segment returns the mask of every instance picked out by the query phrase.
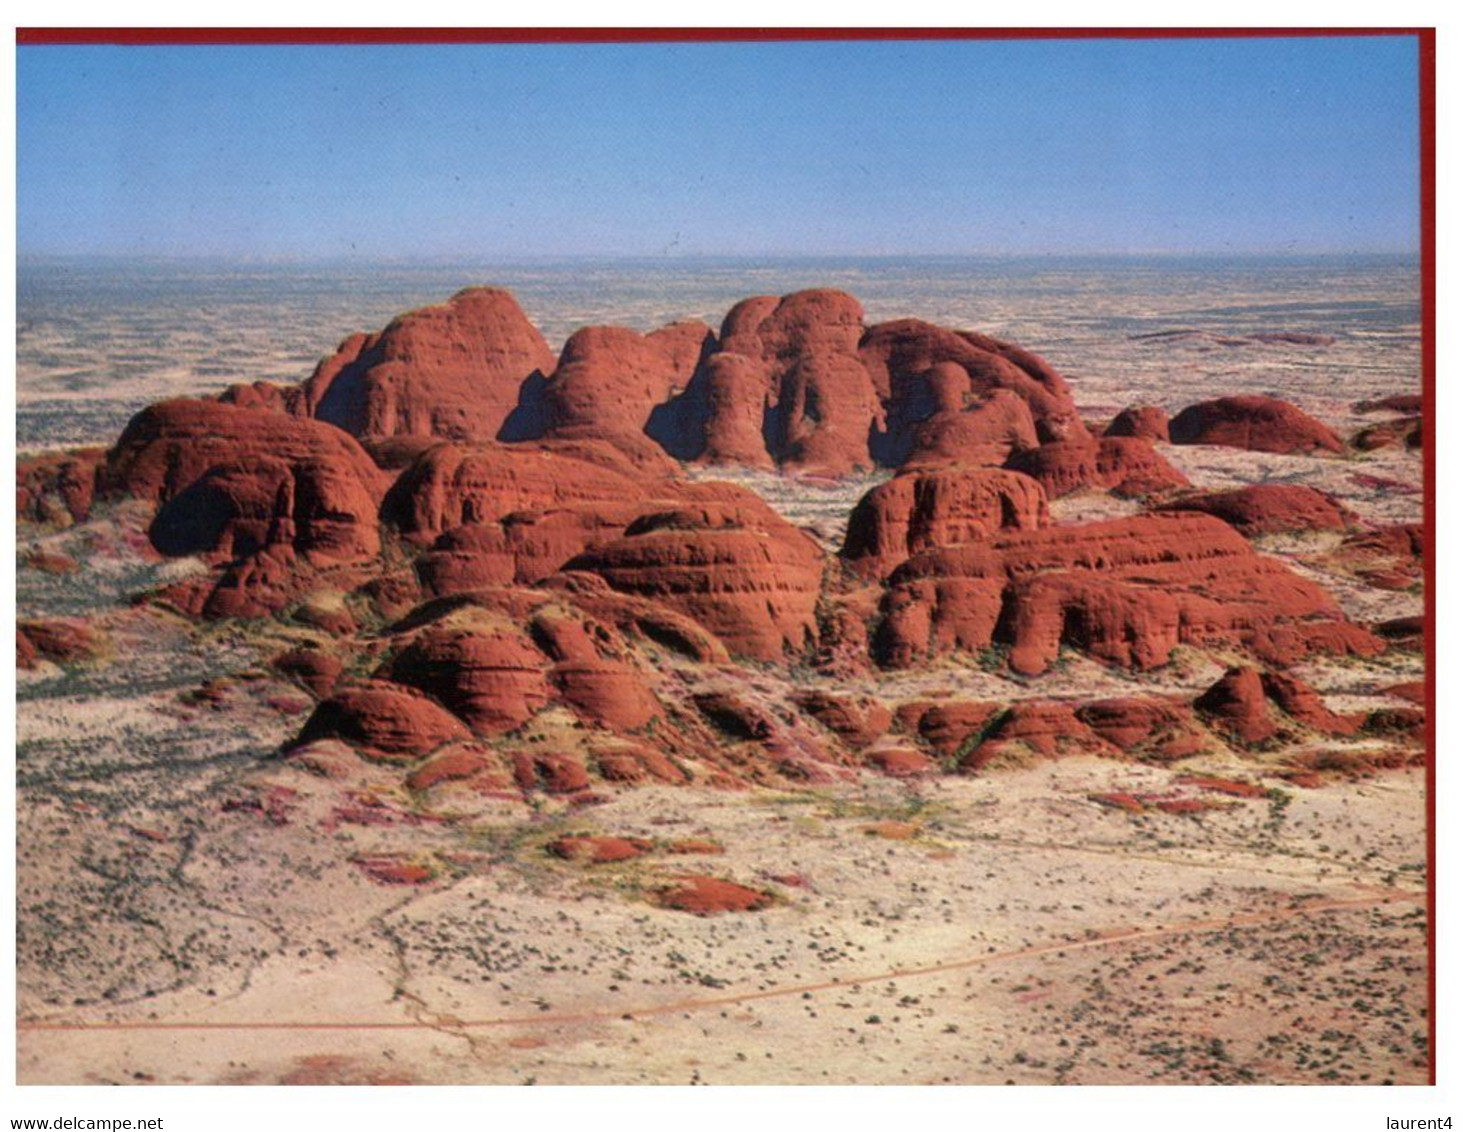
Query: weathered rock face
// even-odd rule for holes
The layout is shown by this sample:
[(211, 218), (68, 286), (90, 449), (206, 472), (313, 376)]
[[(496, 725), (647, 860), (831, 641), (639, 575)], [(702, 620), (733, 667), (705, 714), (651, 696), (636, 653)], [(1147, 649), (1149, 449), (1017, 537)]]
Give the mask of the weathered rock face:
[(1068, 440), (1048, 443), (1034, 449), (1012, 452), (1006, 466), (1038, 480), (1050, 498), (1056, 498), (1084, 488), (1098, 488), (1126, 496), (1143, 496), (1167, 492), (1189, 486), (1188, 480), (1154, 449), (1149, 440), (1133, 437), (1106, 437), (1099, 440), (1084, 433)]
[(662, 710), (650, 688), (647, 677), (609, 628), (584, 611), (567, 612), (540, 610), (533, 618), (531, 629), (540, 646), (555, 663), (549, 677), (559, 697), (587, 722), (612, 730), (624, 732), (641, 729), (662, 715)]
[(1270, 739), (1280, 730), (1274, 717), (1258, 671), (1250, 666), (1230, 670), (1194, 702), (1196, 709), (1232, 738), (1246, 745), (1254, 745)]
[(1288, 402), (1262, 395), (1245, 395), (1220, 398), (1189, 406), (1171, 420), (1169, 428), (1172, 442), (1176, 444), (1208, 444), (1282, 454), (1325, 452), (1340, 454), (1345, 450), (1342, 441), (1331, 429)]
[(316, 648), (297, 648), (286, 651), (272, 659), (271, 666), (274, 670), (297, 681), (318, 699), (328, 696), (335, 687), (344, 669), (342, 661), (330, 652)]
[(33, 668), (37, 657), (63, 664), (82, 662), (94, 659), (106, 649), (106, 634), (79, 619), (42, 618), (17, 621), (17, 661), (20, 668)]
[(182, 491), (168, 499), (159, 510), (149, 531), (154, 547), (169, 556), (199, 554), (218, 562), (246, 558), (270, 546), (288, 546), (315, 562), (356, 561), (375, 558), (380, 548), (377, 514), (381, 488), (375, 471), (342, 461), (307, 459), (293, 463), (263, 455), (238, 462), (215, 465)]
[[(1270, 486), (1172, 499), (1187, 483), (1154, 447), (1168, 422), (1151, 406), (1123, 412), (1100, 438), (1079, 420), (1063, 379), (1037, 357), (995, 340), (907, 319), (866, 329), (858, 302), (826, 289), (738, 303), (717, 333), (691, 322), (646, 334), (602, 326), (574, 334), (557, 363), (503, 292), (474, 291), (349, 341), (301, 387), (236, 384), (217, 401), (166, 401), (136, 416), (98, 471), (81, 455), (26, 466), (16, 482), (23, 511), (64, 521), (86, 515), (91, 483), (156, 503), (150, 538), (164, 554), (201, 556), (212, 566), (151, 595), (194, 618), (279, 618), (273, 633), (308, 642), (270, 662), (319, 701), (293, 746), (313, 766), (359, 775), (359, 759), (398, 764), (405, 787), (463, 801), (544, 791), (579, 806), (602, 783), (818, 784), (868, 771), (901, 778), (1081, 753), (1164, 762), (1287, 736), (1347, 735), (1360, 726), (1289, 675), (1240, 669), (1192, 704), (1149, 696), (991, 703), (959, 698), (932, 673), (894, 681), (869, 666), (912, 667), (961, 649), (1026, 680), (1043, 674), (1070, 649), (1120, 669), (1157, 669), (1182, 645), (1282, 666), (1318, 652), (1372, 654), (1384, 643), (1346, 618), (1321, 588), (1251, 548), (1244, 534), (1348, 527), (1356, 517), (1310, 489)], [(750, 490), (683, 475), (678, 458), (837, 474), (879, 464), (903, 469), (853, 508), (839, 563)], [(1298, 410), (1266, 398), (1231, 398), (1192, 408), (1195, 440), (1287, 451), (1329, 447)], [(1377, 584), (1407, 588), (1420, 572), (1420, 527), (1357, 533), (1326, 560)], [(1138, 518), (1052, 527), (1047, 499), (1082, 489), (1171, 499)], [(90, 655), (68, 627), (21, 624), (18, 663)], [(1420, 717), (1374, 712), (1367, 734), (1416, 736)]]
[(618, 592), (653, 598), (699, 622), (715, 634), (732, 654), (760, 660), (779, 660), (806, 652), (816, 640), (815, 610), (824, 562), (816, 544), (749, 493), (736, 502), (689, 505), (645, 515), (630, 525), (621, 538), (571, 561), (565, 568), (599, 574)]
[[(1407, 416), (1396, 417), (1364, 427), (1352, 435), (1350, 442), (1352, 447), (1360, 451), (1372, 451), (1384, 448), (1404, 446), (1410, 449), (1422, 448), (1424, 441), (1423, 417), (1415, 413)], [(1354, 407), (1363, 412), (1362, 405), (1380, 407), (1385, 402), (1363, 402)]]
[(430, 436), (459, 441), (489, 440), (498, 436), (526, 381), (552, 373), (555, 359), (543, 338), (506, 290), (474, 287), (460, 292), (445, 304), (403, 314), (378, 334), (353, 336), (345, 341), (334, 355), (322, 361), (293, 402), (294, 412), (328, 422), (357, 437)]
[(209, 401), (179, 399), (157, 403), (135, 415), (109, 453), (102, 477), (108, 489), (161, 503), (176, 497), (214, 468), (269, 460), (290, 465), (314, 465), (334, 470), (341, 478), (369, 486), (378, 496), (383, 484), (382, 475), (358, 443), (338, 429), (315, 421), (295, 419), (265, 410), (240, 408)]
[(908, 461), (1000, 464), (1014, 448), (1034, 446), (1040, 438), (1061, 438), (1079, 424), (1065, 383), (1043, 360), (1011, 346), (970, 332), (954, 332), (909, 319), (864, 330), (859, 303), (842, 292), (816, 289), (779, 298), (759, 297), (741, 302), (727, 315), (714, 349), (709, 348), (682, 394), (652, 409), (646, 431), (678, 458), (794, 468), (834, 475), (877, 463), (895, 467)]
[(105, 459), (105, 449), (87, 448), (60, 453), (50, 453), (19, 458), (16, 465), (17, 517), (35, 522), (84, 522), (90, 514), (99, 469)]
[(872, 699), (849, 696), (842, 696), (819, 690), (808, 690), (795, 697), (798, 705), (831, 731), (845, 744), (854, 748), (866, 747), (886, 733), (892, 721), (892, 715), (888, 708)]
[(1316, 651), (1375, 653), (1382, 646), (1371, 634), (1343, 619), (1333, 600), (1317, 585), (1289, 571), (1278, 561), (1255, 554), (1236, 531), (1213, 517), (1190, 514), (1156, 514), (1135, 518), (997, 536), (986, 544), (926, 551), (893, 572), (875, 640), (876, 658), (886, 666), (906, 667), (952, 649), (980, 652), (999, 644), (1009, 648), (1009, 665), (1020, 674), (1040, 674), (1056, 660), (1064, 643), (1114, 665), (1144, 669), (1162, 665), (1177, 644), (1241, 646), (1274, 663), (1287, 663)]
[(900, 722), (927, 743), (945, 760), (960, 753), (983, 733), (989, 723), (1005, 709), (1000, 705), (988, 702), (952, 700), (935, 703), (917, 701), (901, 706), (898, 715)]
[[(1002, 390), (1013, 392), (1027, 405), (1040, 441), (1062, 440), (1083, 429), (1064, 380), (1046, 362), (1035, 355), (992, 338), (972, 332), (956, 332), (910, 318), (876, 325), (866, 333), (859, 350), (880, 396), (889, 400), (887, 439), (893, 454), (885, 463), (902, 463), (906, 430), (938, 411), (960, 411), (967, 396), (976, 398)], [(932, 382), (925, 377), (941, 365)], [(955, 374), (963, 370), (963, 385)]]
[(1126, 756), (1152, 762), (1168, 762), (1193, 756), (1201, 752), (1203, 741), (1190, 706), (1162, 699), (1120, 698), (1094, 701), (1083, 704), (1075, 710), (1075, 717), (1099, 737)]
[(1078, 718), (1072, 704), (1066, 702), (1029, 700), (1017, 703), (997, 716), (987, 729), (981, 742), (960, 760), (959, 768), (962, 773), (974, 774), (993, 767), (1012, 764), (1019, 765), (1034, 759), (1047, 759), (1076, 754), (1114, 754), (1113, 749), (1095, 732)]
[(655, 442), (676, 455), (688, 443), (678, 427), (666, 433), (663, 406), (682, 392), (691, 380), (703, 356), (715, 345), (711, 330), (700, 322), (683, 322), (643, 335), (621, 327), (592, 327), (577, 332), (567, 341), (552, 379), (525, 384), (523, 398), (500, 432), (502, 439), (520, 440), (538, 437), (577, 438), (606, 441), (647, 462), (662, 456)]
[(1257, 746), (1288, 735), (1297, 726), (1330, 735), (1351, 735), (1359, 729), (1361, 721), (1340, 716), (1329, 709), (1316, 691), (1292, 675), (1281, 672), (1261, 672), (1251, 667), (1238, 667), (1231, 669), (1194, 702), (1196, 710), (1227, 738), (1244, 746)]
[(611, 508), (642, 497), (647, 489), (646, 477), (615, 449), (596, 441), (574, 444), (507, 445), (494, 443), (434, 446), (401, 475), (383, 500), (382, 518), (416, 543), (433, 540), (444, 532), (465, 525), (496, 523), (510, 515), (578, 505)]
[(156, 404), (133, 417), (98, 476), (108, 491), (125, 493), (161, 504), (149, 534), (155, 546), (166, 555), (198, 554), (226, 568), (220, 576), (193, 580), (172, 588), (167, 598), (186, 613), (210, 618), (267, 616), (286, 607), (308, 587), (316, 570), (349, 566), (372, 569), (380, 547), (376, 513), (385, 478), (354, 439), (331, 426), (262, 409), (239, 408), (215, 402), (176, 400)]
[(1247, 536), (1307, 530), (1343, 530), (1357, 522), (1357, 516), (1331, 497), (1313, 488), (1294, 485), (1263, 484), (1225, 492), (1218, 492), (1176, 500), (1163, 505), (1166, 510), (1199, 511), (1219, 517)]
[(1110, 437), (1135, 437), (1158, 442), (1168, 442), (1170, 438), (1168, 415), (1160, 408), (1153, 406), (1134, 406), (1123, 410), (1115, 416), (1106, 429), (1104, 435)]
[(389, 761), (410, 760), (427, 754), (448, 742), (470, 738), (470, 732), (460, 720), (423, 694), (392, 683), (374, 681), (341, 689), (318, 705), (295, 742), (296, 748), (321, 739), (335, 738), (348, 742), (373, 757)]
[[(811, 290), (788, 295), (779, 300), (749, 299), (732, 309), (722, 327), (721, 351), (745, 357), (764, 375), (762, 430), (768, 453), (776, 463), (836, 476), (870, 463), (867, 437), (883, 413), (877, 393), (857, 352), (863, 329), (863, 309), (852, 296), (834, 290)], [(742, 421), (749, 415), (745, 408), (733, 416)], [(707, 437), (724, 430), (708, 425)], [(750, 381), (743, 384), (748, 392), (755, 388)]]
[(551, 694), (545, 657), (522, 631), (507, 625), (445, 626), (426, 630), (395, 655), (384, 674), (393, 681), (431, 695), (478, 734), (494, 734), (514, 730), (548, 704)]
[(1423, 524), (1398, 524), (1369, 531), (1360, 531), (1348, 536), (1329, 558), (1333, 564), (1354, 572), (1363, 580), (1376, 587), (1391, 590), (1407, 590), (1422, 580), (1426, 547), (1426, 534)]
[(468, 524), (445, 531), (417, 561), (417, 569), (426, 593), (439, 596), (501, 585), (535, 583), (552, 575), (572, 559), (617, 539), (627, 526), (655, 504), (614, 501), (600, 504), (576, 504), (548, 510), (518, 511), (495, 521)]
[(926, 549), (980, 541), (1001, 530), (1033, 530), (1047, 523), (1046, 495), (1038, 483), (1025, 475), (997, 469), (963, 467), (903, 474), (869, 491), (852, 510), (842, 555), (859, 573), (880, 577), (906, 559)]

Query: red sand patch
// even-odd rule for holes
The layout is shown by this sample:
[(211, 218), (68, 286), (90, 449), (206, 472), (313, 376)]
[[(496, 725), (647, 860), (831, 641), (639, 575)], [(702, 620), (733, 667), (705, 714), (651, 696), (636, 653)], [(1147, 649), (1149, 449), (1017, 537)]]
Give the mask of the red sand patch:
[(654, 900), (663, 907), (702, 916), (731, 912), (757, 911), (773, 903), (770, 894), (718, 878), (698, 875), (678, 877), (672, 884), (658, 890)]
[(680, 855), (719, 855), (725, 853), (725, 847), (713, 841), (701, 839), (683, 839), (669, 843), (667, 848), (670, 853)]
[(1264, 796), (1266, 792), (1264, 788), (1256, 784), (1220, 778), (1195, 776), (1183, 776), (1176, 780), (1183, 784), (1195, 786), (1201, 789), (1242, 798), (1259, 798)]
[(428, 865), (392, 857), (357, 857), (351, 862), (362, 870), (368, 878), (377, 883), (388, 885), (423, 885), (437, 878), (436, 871)]
[(487, 757), (483, 752), (470, 748), (459, 748), (436, 755), (410, 773), (405, 782), (412, 791), (424, 791), (442, 782), (469, 779), (489, 765)]
[(642, 856), (652, 848), (651, 842), (638, 838), (624, 838), (608, 836), (571, 835), (556, 839), (546, 847), (549, 853), (562, 859), (583, 864), (611, 863), (629, 860)]
[(65, 554), (41, 551), (37, 551), (27, 556), (25, 562), (30, 569), (53, 575), (66, 574), (77, 572), (80, 568), (76, 560)]
[(1212, 811), (1221, 808), (1220, 804), (1208, 800), (1183, 798), (1160, 799), (1154, 803), (1155, 808), (1165, 813), (1177, 815), (1190, 815)]
[(1381, 689), (1381, 693), (1405, 699), (1420, 706), (1426, 703), (1426, 682), (1417, 681), (1398, 684)]
[(1087, 795), (1090, 800), (1100, 805), (1136, 814), (1143, 814), (1147, 808), (1141, 800), (1131, 794), (1125, 793), (1096, 793)]
[(862, 827), (862, 831), (868, 836), (894, 840), (910, 840), (918, 833), (919, 827), (913, 823), (885, 820)]
[(910, 778), (924, 775), (934, 770), (934, 765), (928, 757), (916, 750), (905, 748), (892, 748), (871, 752), (867, 757), (868, 764), (890, 778)]

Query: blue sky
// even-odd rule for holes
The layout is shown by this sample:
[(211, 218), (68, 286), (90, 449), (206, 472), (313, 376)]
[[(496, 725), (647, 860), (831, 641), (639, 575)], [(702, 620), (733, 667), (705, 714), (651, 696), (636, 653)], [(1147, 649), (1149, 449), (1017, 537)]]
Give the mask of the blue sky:
[(665, 45), (129, 48), (32, 46), (18, 48), (18, 246), (19, 252), (234, 256), (273, 258), (618, 255), (1401, 251), (1417, 247), (1417, 46), (1411, 37), (1241, 40)]

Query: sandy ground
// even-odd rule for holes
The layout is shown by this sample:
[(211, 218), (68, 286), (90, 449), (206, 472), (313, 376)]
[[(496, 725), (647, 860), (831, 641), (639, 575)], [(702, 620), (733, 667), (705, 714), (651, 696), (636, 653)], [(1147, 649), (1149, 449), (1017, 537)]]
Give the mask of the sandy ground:
[[(627, 792), (590, 811), (500, 815), (459, 825), (321, 829), (335, 791), (325, 782), (292, 798), (283, 827), (246, 812), (178, 818), (143, 838), (102, 818), (48, 806), (25, 813), (22, 843), (67, 842), (95, 878), (100, 916), (135, 926), (131, 970), (111, 969), (100, 1002), (67, 1000), (88, 961), (67, 949), (109, 952), (116, 943), (84, 924), (50, 925), (54, 964), (26, 978), (18, 1067), (22, 1082), (286, 1082), (291, 1080), (584, 1083), (1422, 1081), (1425, 1063), (1421, 775), (1404, 772), (1363, 784), (1276, 792), (1196, 817), (1122, 814), (1089, 801), (1092, 791), (1182, 792), (1171, 771), (1076, 758), (990, 778), (780, 794), (649, 789)], [(669, 877), (694, 869), (769, 890), (776, 902), (763, 912), (704, 919), (654, 907), (644, 896)], [(660, 851), (623, 865), (576, 865), (549, 857), (543, 843), (566, 831), (712, 840), (726, 852), (696, 859)], [(342, 860), (353, 853), (408, 849), (454, 862), (440, 883), (406, 889), (375, 886)], [(28, 866), (23, 906), (51, 881), (65, 887), (76, 860), (66, 852)], [(255, 786), (300, 785), (299, 776), (280, 768), (247, 776)]]

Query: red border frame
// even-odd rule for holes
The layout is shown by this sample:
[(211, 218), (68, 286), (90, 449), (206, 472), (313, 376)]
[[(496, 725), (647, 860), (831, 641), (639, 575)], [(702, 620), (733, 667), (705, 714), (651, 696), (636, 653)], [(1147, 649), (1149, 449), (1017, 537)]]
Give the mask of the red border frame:
[(417, 44), (519, 44), (669, 42), (766, 42), (864, 40), (1023, 40), (1195, 38), (1247, 38), (1417, 36), (1425, 38), (1431, 55), (1433, 28), (1140, 28), (806, 28), (529, 28), (54, 28), (16, 28), (16, 45), (60, 44), (135, 45), (270, 45), (321, 44), (360, 45)]
[(1428, 1002), (1429, 1084), (1437, 1085), (1437, 938), (1436, 774), (1437, 752), (1436, 701), (1436, 305), (1436, 29), (1420, 29), (1418, 36), (1420, 198), (1420, 289), (1422, 326), (1424, 541), (1424, 653), (1425, 657), (1427, 884), (1429, 998)]
[(1420, 199), (1419, 232), (1423, 405), (1424, 571), (1424, 632), (1426, 731), (1426, 861), (1427, 889), (1429, 1084), (1437, 1085), (1436, 790), (1436, 421), (1436, 29), (1428, 27), (1224, 28), (1126, 27), (1088, 28), (559, 28), (51, 28), (16, 28), (16, 45), (206, 46), (263, 45), (564, 44), (742, 42), (1037, 40), (1257, 38), (1410, 36), (1418, 39)]

